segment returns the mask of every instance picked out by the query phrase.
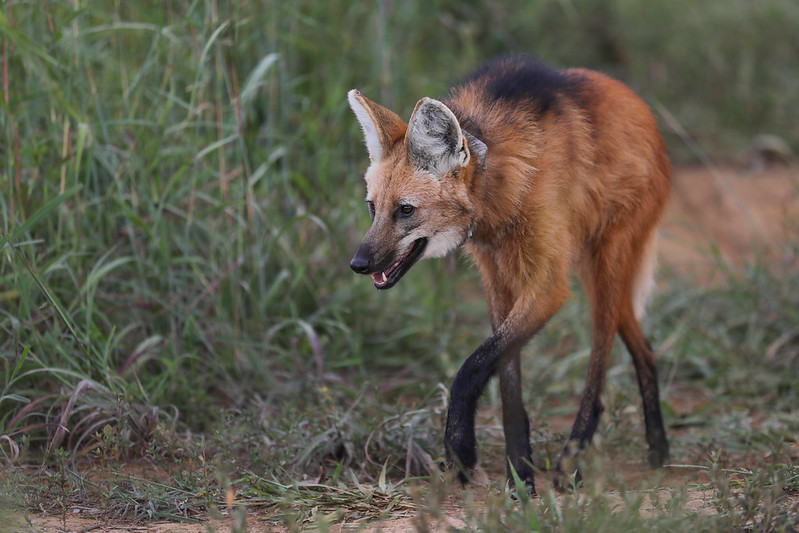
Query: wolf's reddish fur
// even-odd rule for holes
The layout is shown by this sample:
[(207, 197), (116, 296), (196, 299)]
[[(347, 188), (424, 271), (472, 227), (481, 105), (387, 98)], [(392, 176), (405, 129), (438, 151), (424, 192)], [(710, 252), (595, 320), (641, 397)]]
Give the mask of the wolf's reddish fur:
[(367, 199), (375, 219), (352, 263), (353, 270), (373, 276), (379, 289), (393, 286), (418, 258), (443, 255), (463, 244), (481, 272), (494, 332), (466, 361), (453, 382), (445, 443), (450, 460), (464, 478), (476, 461), (474, 414), (478, 397), (490, 376), (499, 375), (508, 460), (532, 489), (528, 419), (521, 401), (519, 349), (563, 304), (569, 295), (569, 272), (576, 270), (590, 298), (593, 333), (591, 354), (585, 391), (565, 453), (556, 471), (556, 482), (563, 486), (566, 474), (575, 471), (574, 455), (590, 442), (602, 410), (601, 398), (612, 340), (618, 331), (633, 357), (644, 405), (650, 465), (659, 466), (669, 457), (660, 410), (654, 357), (637, 321), (650, 285), (655, 247), (655, 232), (669, 194), (670, 167), (656, 121), (647, 106), (625, 85), (599, 73), (578, 69), (558, 71), (521, 58), (507, 58), (488, 65), (452, 91), (445, 101), (420, 100), (407, 126), (398, 116), (353, 91), (349, 99), (364, 129), (372, 163), (366, 175)]

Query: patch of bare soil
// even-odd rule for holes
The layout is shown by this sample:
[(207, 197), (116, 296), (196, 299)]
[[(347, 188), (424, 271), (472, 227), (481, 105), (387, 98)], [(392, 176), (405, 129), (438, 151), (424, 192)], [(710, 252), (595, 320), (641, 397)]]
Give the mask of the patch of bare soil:
[[(725, 269), (733, 273), (758, 260), (780, 268), (799, 269), (799, 259), (795, 248), (790, 256), (786, 244), (799, 242), (799, 167), (778, 166), (757, 170), (731, 166), (711, 168), (697, 166), (676, 168), (673, 177), (672, 199), (661, 229), (660, 250), (662, 268), (684, 278), (706, 286), (721, 283), (726, 279)], [(255, 533), (286, 530), (269, 521), (269, 516), (264, 511), (250, 511), (246, 517), (230, 518), (201, 524), (155, 523), (140, 526), (111, 523), (84, 518), (78, 513), (68, 513), (64, 516), (31, 516), (28, 524), (21, 515), (2, 518), (0, 529), (18, 532), (56, 533), (71, 532), (121, 533), (140, 532), (165, 533), (200, 533), (208, 531), (247, 531)], [(421, 525), (431, 531), (444, 531), (449, 526), (466, 527), (464, 506), (456, 490), (443, 504), (446, 523), (420, 524), (415, 516), (402, 516), (369, 525), (353, 523), (340, 524), (330, 529), (337, 532), (357, 529), (393, 533), (417, 530)], [(709, 481), (699, 473), (673, 467), (654, 474), (644, 466), (643, 461), (615, 461), (612, 466), (630, 486), (646, 485), (646, 480), (656, 474), (665, 476), (660, 486), (676, 488)], [(689, 490), (687, 508), (699, 513), (714, 513), (713, 491)], [(672, 405), (679, 414), (691, 413), (702, 407), (707, 400), (684, 390)], [(551, 488), (547, 476), (538, 476), (539, 492)], [(649, 499), (667, 498), (669, 488), (649, 493)], [(655, 506), (645, 503), (640, 510), (643, 514), (653, 512)], [(702, 458), (683, 458), (685, 463), (699, 464)], [(475, 500), (480, 502), (480, 486), (474, 489)], [(487, 478), (505, 473), (491, 473)], [(547, 421), (555, 426), (558, 421)]]
[(775, 266), (797, 269), (799, 265), (795, 248), (793, 258), (786, 255), (786, 244), (799, 242), (799, 167), (781, 165), (758, 170), (732, 166), (714, 168), (700, 167), (681, 167), (674, 170), (671, 201), (661, 228), (660, 250), (661, 266), (702, 285), (713, 285), (725, 281), (724, 267), (735, 273), (746, 265), (759, 261)]

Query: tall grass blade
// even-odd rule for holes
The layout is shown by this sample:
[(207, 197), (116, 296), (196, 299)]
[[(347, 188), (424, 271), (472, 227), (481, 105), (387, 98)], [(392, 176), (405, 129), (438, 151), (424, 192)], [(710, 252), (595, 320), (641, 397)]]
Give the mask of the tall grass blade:
[(64, 191), (64, 192), (47, 202), (34, 213), (21, 225), (15, 228), (13, 226), (8, 234), (0, 235), (0, 249), (3, 249), (7, 243), (17, 240), (40, 220), (44, 218), (60, 205), (79, 192), (82, 188), (82, 184), (77, 184)]

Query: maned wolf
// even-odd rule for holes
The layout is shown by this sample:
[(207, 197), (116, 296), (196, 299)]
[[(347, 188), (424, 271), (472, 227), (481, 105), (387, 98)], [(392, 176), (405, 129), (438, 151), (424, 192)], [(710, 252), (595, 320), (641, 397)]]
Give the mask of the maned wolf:
[(407, 125), (394, 113), (352, 90), (347, 98), (363, 130), (371, 164), (366, 171), (366, 202), (372, 223), (350, 265), (355, 272), (372, 276), (376, 289), (390, 289), (422, 257), (441, 257), (463, 245), (481, 272), (494, 333), (463, 363), (452, 384), (445, 436), (448, 463), (465, 483), (469, 470), (476, 465), (475, 413), (477, 402), (488, 379), (499, 375), (509, 480), (512, 466), (531, 491), (535, 491), (528, 418), (521, 396), (520, 349), (569, 298), (569, 273), (575, 268), (591, 301), (592, 345), (585, 389), (567, 446), (555, 470), (555, 485), (563, 488), (576, 468), (576, 454), (590, 443), (603, 408), (601, 399), (613, 338), (618, 331), (632, 356), (643, 402), (650, 466), (659, 468), (668, 459), (669, 449), (661, 414), (654, 354), (638, 323), (652, 285), (657, 227), (670, 191), (670, 166), (657, 123), (649, 108), (627, 86), (600, 73), (581, 69), (557, 70), (515, 55), (489, 63), (451, 91), (444, 102), (425, 97), (418, 102)]

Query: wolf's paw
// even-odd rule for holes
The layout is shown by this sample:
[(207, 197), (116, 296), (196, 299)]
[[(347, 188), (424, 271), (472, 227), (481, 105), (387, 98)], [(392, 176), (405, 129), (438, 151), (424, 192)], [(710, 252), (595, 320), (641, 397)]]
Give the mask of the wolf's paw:
[[(530, 496), (536, 495), (534, 479), (534, 472), (533, 468), (528, 462), (524, 462), (517, 468), (515, 468), (515, 474), (522, 483), (524, 488)], [(509, 466), (507, 479), (508, 483), (512, 490), (516, 490), (517, 491), (521, 489), (515, 482), (514, 473)]]
[(467, 484), (471, 479), (470, 473), (477, 463), (477, 459), (476, 442), (472, 439), (454, 439), (448, 438), (445, 443), (446, 447), (446, 466), (448, 470), (457, 472), (457, 476), (462, 485)]
[(665, 441), (650, 446), (648, 454), (648, 462), (651, 469), (656, 469), (661, 467), (669, 461), (669, 447), (668, 442), (664, 440)]
[(560, 491), (564, 491), (578, 488), (582, 482), (582, 475), (577, 465), (576, 455), (564, 453), (557, 465), (553, 477), (553, 483), (555, 488)]

